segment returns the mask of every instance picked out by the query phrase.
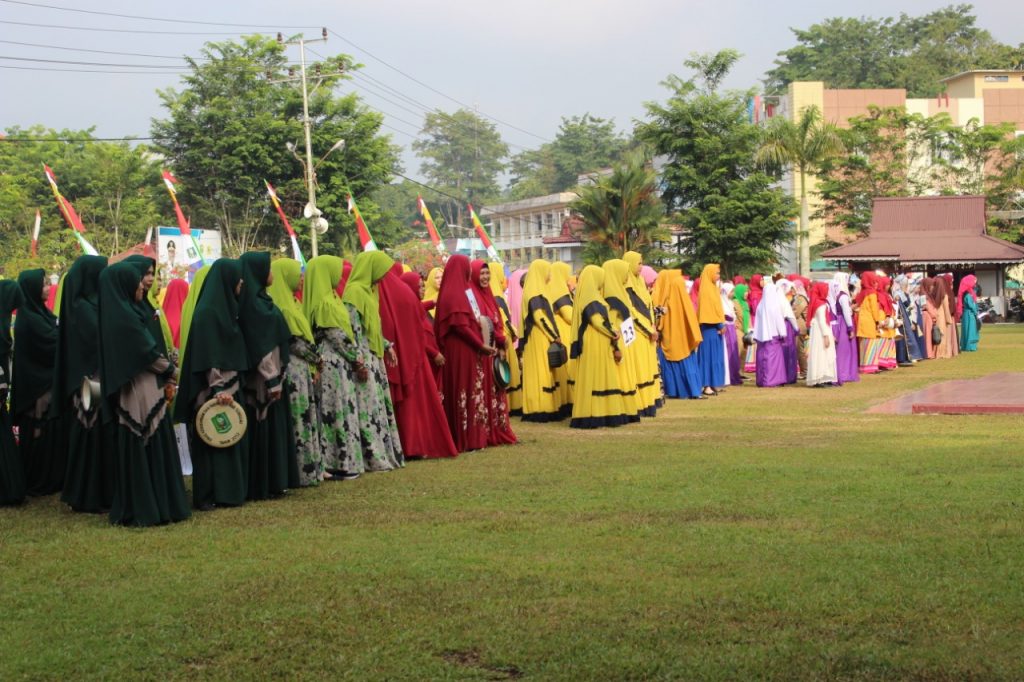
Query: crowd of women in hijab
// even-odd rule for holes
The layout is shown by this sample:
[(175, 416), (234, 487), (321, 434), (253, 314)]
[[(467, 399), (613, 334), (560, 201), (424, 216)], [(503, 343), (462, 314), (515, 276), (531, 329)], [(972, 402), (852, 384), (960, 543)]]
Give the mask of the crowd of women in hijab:
[[(566, 422), (573, 428), (615, 427), (654, 417), (667, 398), (707, 399), (753, 378), (756, 385), (837, 386), (870, 374), (978, 347), (976, 279), (964, 276), (954, 296), (949, 276), (888, 278), (873, 272), (814, 282), (796, 275), (723, 278), (719, 266), (709, 263), (695, 279), (676, 267), (654, 271), (636, 251), (573, 274), (568, 264), (538, 260), (508, 275), (502, 265), (455, 255), (423, 277), (379, 251), (369, 251), (348, 262), (334, 256), (315, 257), (306, 264), (258, 251), (218, 260), (194, 273), (191, 284), (177, 278), (160, 287), (154, 259), (134, 255), (114, 264), (97, 255), (77, 258), (56, 288), (49, 286), (43, 270), (26, 270), (0, 288), (0, 505), (18, 504), (29, 496), (57, 495), (74, 512), (106, 513), (114, 524), (146, 526), (180, 521), (199, 511), (280, 497), (292, 489), (400, 469), (410, 458), (445, 458), (488, 447), (514, 444), (513, 416), (528, 422)], [(211, 404), (242, 410), (248, 427), (240, 438), (213, 444), (196, 434), (197, 415)]]

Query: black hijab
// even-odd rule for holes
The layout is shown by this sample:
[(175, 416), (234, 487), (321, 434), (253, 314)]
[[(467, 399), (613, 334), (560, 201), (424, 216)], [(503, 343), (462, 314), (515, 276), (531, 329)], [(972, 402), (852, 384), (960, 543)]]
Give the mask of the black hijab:
[(250, 252), (242, 255), (239, 260), (242, 271), (243, 287), (239, 301), (239, 324), (244, 336), (250, 367), (256, 367), (268, 353), (279, 347), (282, 368), (287, 364), (291, 333), (282, 313), (274, 303), (267, 291), (267, 283), (271, 273), (271, 260), (269, 252)]
[(57, 416), (65, 409), (69, 398), (80, 389), (84, 377), (93, 375), (99, 369), (99, 277), (108, 262), (106, 256), (80, 256), (72, 265), (64, 279), (59, 317), (57, 346), (53, 384), (53, 400), (51, 404), (51, 416)]
[(16, 415), (30, 410), (38, 399), (52, 388), (57, 341), (57, 319), (45, 305), (43, 299), (45, 280), (45, 270), (39, 269), (22, 271), (17, 279), (23, 295), (22, 304), (19, 308), (14, 327), (15, 347), (12, 378), (12, 413)]
[(114, 394), (136, 375), (150, 367), (160, 355), (156, 341), (139, 315), (135, 296), (142, 278), (138, 269), (131, 264), (122, 262), (108, 267), (99, 275), (99, 304), (98, 317), (100, 328), (100, 373), (102, 390), (105, 397)]

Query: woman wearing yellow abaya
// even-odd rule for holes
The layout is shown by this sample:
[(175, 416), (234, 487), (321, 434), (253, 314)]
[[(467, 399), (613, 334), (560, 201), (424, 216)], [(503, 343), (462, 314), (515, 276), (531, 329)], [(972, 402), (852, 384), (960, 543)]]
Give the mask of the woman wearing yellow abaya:
[[(563, 262), (556, 262), (551, 265), (551, 275), (547, 289), (547, 297), (552, 307), (557, 330), (562, 343), (568, 348), (571, 341), (571, 327), (573, 316), (573, 299), (568, 287), (568, 281), (571, 276), (571, 269), (569, 265)], [(572, 412), (573, 394), (572, 382), (574, 378), (573, 363), (571, 357), (566, 364), (554, 370), (555, 378), (559, 383), (559, 399), (562, 411), (568, 416)]]
[(549, 364), (548, 350), (552, 343), (561, 343), (551, 306), (546, 294), (551, 272), (551, 264), (542, 260), (535, 260), (531, 264), (526, 276), (522, 300), (522, 326), (523, 332), (521, 340), (522, 356), (522, 421), (544, 422), (559, 421), (565, 417), (560, 411), (559, 385)]
[(654, 323), (652, 297), (644, 281), (640, 276), (642, 256), (638, 251), (625, 252), (623, 259), (629, 266), (629, 277), (626, 287), (633, 313), (638, 322), (635, 354), (638, 377), (638, 399), (642, 408), (650, 412), (650, 416), (663, 405), (662, 385), (657, 355), (658, 333)]
[(610, 313), (612, 328), (620, 333), (623, 337), (621, 344), (623, 359), (617, 366), (627, 414), (632, 415), (644, 416), (643, 407), (639, 401), (635, 350), (631, 350), (639, 341), (638, 330), (632, 343), (628, 343), (627, 335), (623, 333), (623, 323), (628, 321), (635, 331), (637, 323), (634, 318), (626, 289), (629, 273), (629, 265), (622, 259), (613, 259), (604, 263), (603, 268), (605, 273), (604, 294)]

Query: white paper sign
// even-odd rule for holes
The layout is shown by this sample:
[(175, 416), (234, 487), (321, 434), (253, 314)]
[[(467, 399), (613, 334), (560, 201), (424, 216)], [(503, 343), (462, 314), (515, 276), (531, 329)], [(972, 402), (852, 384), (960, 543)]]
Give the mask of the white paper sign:
[(183, 475), (192, 475), (193, 469), (187, 437), (186, 424), (176, 424), (174, 429), (181, 466)]
[(634, 341), (636, 337), (636, 333), (634, 323), (631, 317), (623, 321), (620, 327), (622, 339), (626, 347), (630, 346)]

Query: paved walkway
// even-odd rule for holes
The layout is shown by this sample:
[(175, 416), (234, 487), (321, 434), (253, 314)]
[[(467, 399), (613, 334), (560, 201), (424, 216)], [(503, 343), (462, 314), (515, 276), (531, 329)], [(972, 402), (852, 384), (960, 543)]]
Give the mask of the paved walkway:
[(952, 414), (959, 415), (982, 414), (1024, 414), (1024, 373), (1003, 372), (972, 380), (954, 380), (938, 383), (870, 408), (868, 413), (897, 414)]

